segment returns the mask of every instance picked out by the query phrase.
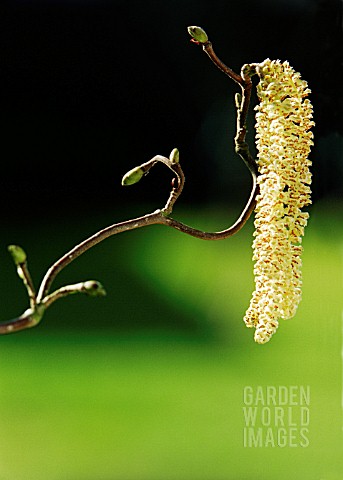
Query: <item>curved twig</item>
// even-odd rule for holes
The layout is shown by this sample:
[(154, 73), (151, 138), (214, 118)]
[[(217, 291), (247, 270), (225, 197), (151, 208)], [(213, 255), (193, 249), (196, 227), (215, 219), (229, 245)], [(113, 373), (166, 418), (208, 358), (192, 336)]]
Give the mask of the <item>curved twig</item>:
[(0, 324), (0, 334), (8, 334), (35, 326), (40, 322), (46, 309), (57, 300), (73, 293), (85, 293), (92, 296), (104, 295), (105, 291), (99, 282), (89, 281), (62, 287), (50, 294), (50, 288), (57, 274), (77, 258), (91, 248), (107, 238), (116, 234), (150, 225), (160, 224), (165, 225), (202, 240), (222, 240), (237, 233), (245, 224), (255, 207), (258, 190), (257, 179), (257, 166), (249, 151), (248, 145), (245, 141), (246, 133), (246, 122), (252, 87), (251, 77), (254, 73), (254, 65), (244, 65), (241, 75), (236, 74), (217, 57), (204, 31), (198, 27), (189, 27), (189, 31), (196, 43), (202, 45), (204, 50), (219, 69), (240, 85), (243, 95), (236, 95), (237, 120), (237, 129), (235, 139), (236, 151), (244, 161), (252, 175), (253, 183), (252, 190), (247, 203), (238, 219), (231, 227), (219, 232), (205, 232), (191, 227), (170, 217), (175, 203), (182, 192), (185, 180), (184, 174), (179, 162), (179, 153), (177, 149), (173, 150), (168, 158), (158, 155), (154, 157), (149, 161), (129, 171), (123, 178), (122, 185), (131, 185), (138, 181), (158, 162), (165, 164), (176, 176), (173, 182), (173, 187), (165, 206), (161, 209), (141, 217), (112, 225), (99, 231), (76, 246), (55, 262), (47, 271), (36, 294), (27, 266), (25, 253), (19, 246), (11, 246), (10, 250), (17, 266), (18, 273), (23, 280), (28, 292), (30, 301), (30, 308), (19, 317)]
[(170, 217), (166, 217), (164, 224), (176, 229), (182, 232), (197, 238), (204, 240), (222, 240), (234, 235), (243, 227), (249, 218), (255, 207), (256, 203), (256, 198), (258, 191), (258, 186), (256, 180), (256, 175), (253, 178), (253, 186), (250, 197), (244, 209), (241, 214), (237, 220), (233, 225), (226, 229), (218, 232), (206, 232), (192, 228)]
[(150, 225), (161, 223), (161, 217), (164, 218), (159, 209), (157, 212), (109, 226), (101, 230), (77, 245), (58, 260), (49, 268), (41, 283), (37, 297), (37, 303), (41, 302), (48, 293), (52, 284), (58, 273), (71, 263), (71, 262), (94, 246), (98, 244), (107, 238), (116, 234)]

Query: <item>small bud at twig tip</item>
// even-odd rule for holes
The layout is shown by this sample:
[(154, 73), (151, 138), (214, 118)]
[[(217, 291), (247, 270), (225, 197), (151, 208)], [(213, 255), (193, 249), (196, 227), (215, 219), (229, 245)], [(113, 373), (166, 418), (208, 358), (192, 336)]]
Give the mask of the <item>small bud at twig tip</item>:
[(179, 163), (179, 150), (176, 148), (174, 148), (170, 154), (169, 159), (173, 165)]
[(136, 183), (140, 181), (140, 180), (143, 176), (145, 172), (144, 171), (141, 167), (135, 167), (125, 174), (122, 180), (122, 185), (125, 186), (131, 185)]
[(104, 288), (100, 282), (96, 281), (87, 281), (83, 283), (83, 288), (85, 293), (90, 296), (105, 296), (106, 292)]
[(12, 257), (14, 262), (17, 266), (26, 262), (27, 257), (25, 251), (20, 247), (16, 245), (10, 245), (9, 247), (8, 245), (8, 250)]
[(201, 44), (208, 42), (208, 37), (206, 33), (201, 27), (195, 26), (189, 26), (187, 29), (193, 40)]

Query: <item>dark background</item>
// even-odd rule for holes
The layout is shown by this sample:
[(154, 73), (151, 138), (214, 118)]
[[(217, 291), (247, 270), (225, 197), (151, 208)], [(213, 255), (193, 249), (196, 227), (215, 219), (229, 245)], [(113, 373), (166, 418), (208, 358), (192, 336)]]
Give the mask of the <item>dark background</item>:
[[(109, 295), (95, 300), (76, 294), (53, 305), (37, 328), (0, 338), (0, 476), (8, 480), (115, 479), (154, 480), (285, 479), (305, 480), (342, 478), (341, 380), (342, 244), (342, 25), (341, 2), (330, 0), (202, 0), (121, 1), (49, 0), (39, 2), (11, 0), (0, 6), (0, 166), (0, 322), (20, 315), (28, 306), (27, 296), (6, 248), (16, 242), (26, 249), (33, 280), (37, 286), (49, 265), (88, 235), (107, 225), (163, 206), (169, 192), (171, 174), (159, 165), (141, 182), (130, 188), (120, 187), (121, 176), (133, 166), (178, 147), (187, 179), (185, 189), (175, 208), (175, 217), (199, 228), (221, 229), (236, 219), (250, 192), (250, 174), (233, 151), (235, 85), (213, 66), (201, 49), (190, 42), (186, 27), (193, 24), (205, 27), (219, 56), (237, 72), (245, 63), (262, 61), (267, 58), (286, 60), (309, 82), (315, 114), (315, 146), (312, 153), (314, 203), (304, 241), (303, 270), (303, 298), (295, 319), (280, 322), (280, 330), (266, 346), (257, 345), (242, 320), (253, 291), (252, 237), (253, 219), (238, 234), (224, 242), (204, 242), (160, 226), (140, 229), (111, 238), (77, 259), (57, 277), (53, 288), (93, 278), (102, 281)], [(243, 448), (243, 389), (247, 386), (311, 386), (310, 448)], [(253, 150), (253, 119), (250, 115), (250, 142)]]
[[(114, 211), (121, 212), (124, 208), (145, 203), (158, 207), (163, 205), (170, 189), (170, 174), (159, 166), (141, 184), (124, 190), (120, 184), (121, 177), (127, 170), (157, 154), (168, 155), (172, 148), (179, 147), (187, 180), (182, 205), (240, 202), (248, 195), (249, 174), (234, 153), (233, 142), (235, 124), (233, 98), (238, 88), (213, 66), (201, 49), (190, 43), (186, 29), (187, 25), (201, 25), (207, 31), (218, 55), (237, 72), (244, 63), (263, 61), (266, 57), (288, 61), (310, 84), (315, 115), (315, 147), (312, 154), (314, 177), (314, 199), (342, 195), (342, 3), (336, 0), (309, 0), (159, 1), (81, 0), (19, 1), (13, 0), (1, 8), (1, 66), (0, 70), (1, 112), (1, 156), (0, 201), (2, 218), (14, 218), (23, 223), (34, 212), (37, 218), (48, 220), (50, 214), (61, 217), (66, 210), (99, 209), (112, 205)], [(250, 128), (250, 141), (253, 145), (253, 133)]]

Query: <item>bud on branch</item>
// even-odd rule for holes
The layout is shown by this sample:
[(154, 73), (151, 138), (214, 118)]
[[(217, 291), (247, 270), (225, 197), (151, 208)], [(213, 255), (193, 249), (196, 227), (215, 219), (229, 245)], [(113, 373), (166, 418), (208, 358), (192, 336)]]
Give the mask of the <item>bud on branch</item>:
[[(187, 28), (193, 42), (201, 46), (210, 59), (222, 72), (239, 85), (241, 92), (234, 95), (237, 115), (235, 142), (235, 150), (249, 169), (252, 179), (252, 186), (249, 198), (240, 216), (232, 226), (219, 232), (204, 232), (184, 224), (171, 217), (172, 210), (183, 189), (185, 181), (178, 149), (174, 148), (168, 157), (158, 155), (127, 172), (122, 179), (122, 186), (135, 185), (158, 161), (167, 166), (173, 173), (172, 189), (164, 207), (144, 216), (108, 226), (77, 245), (55, 262), (47, 271), (36, 293), (28, 268), (26, 254), (20, 246), (12, 245), (8, 248), (29, 295), (30, 307), (21, 316), (0, 325), (0, 334), (6, 334), (33, 327), (40, 322), (47, 308), (57, 300), (71, 294), (82, 293), (94, 297), (107, 294), (100, 283), (92, 280), (62, 287), (50, 293), (51, 286), (58, 273), (86, 251), (109, 237), (122, 232), (151, 225), (165, 225), (197, 238), (205, 240), (221, 240), (236, 234), (245, 224), (256, 206), (254, 252), (256, 288), (244, 320), (247, 326), (255, 328), (255, 340), (259, 343), (266, 343), (276, 330), (279, 318), (289, 318), (294, 315), (301, 296), (300, 254), (302, 249), (300, 242), (309, 215), (300, 209), (310, 203), (310, 188), (311, 176), (308, 169), (310, 162), (307, 158), (312, 142), (312, 106), (306, 97), (309, 92), (307, 85), (288, 64), (267, 60), (260, 64), (247, 64), (242, 67), (240, 74), (235, 73), (218, 58), (206, 33), (201, 27), (193, 26)], [(246, 126), (252, 87), (251, 77), (256, 74), (261, 78), (257, 90), (260, 102), (256, 116), (258, 161), (251, 156), (246, 140), (247, 126)]]

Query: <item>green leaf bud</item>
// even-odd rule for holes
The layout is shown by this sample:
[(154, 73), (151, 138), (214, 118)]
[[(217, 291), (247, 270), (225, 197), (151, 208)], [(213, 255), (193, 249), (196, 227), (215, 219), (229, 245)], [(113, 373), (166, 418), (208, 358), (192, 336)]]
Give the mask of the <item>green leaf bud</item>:
[(188, 30), (188, 32), (194, 40), (195, 41), (201, 43), (205, 43), (208, 41), (208, 37), (206, 33), (201, 27), (195, 26), (189, 26), (187, 30)]
[(122, 185), (125, 186), (131, 185), (136, 183), (140, 181), (140, 180), (143, 176), (145, 172), (144, 171), (141, 167), (136, 167), (131, 170), (125, 174), (122, 180)]
[(27, 257), (25, 251), (20, 247), (16, 245), (9, 245), (8, 248), (8, 250), (12, 257), (14, 261), (17, 266), (26, 262)]
[(176, 164), (179, 163), (179, 150), (176, 148), (174, 148), (170, 154), (169, 158), (172, 164)]
[(96, 281), (87, 281), (83, 283), (83, 289), (84, 291), (87, 295), (96, 297), (97, 296), (105, 296), (106, 292), (104, 288), (100, 282)]

